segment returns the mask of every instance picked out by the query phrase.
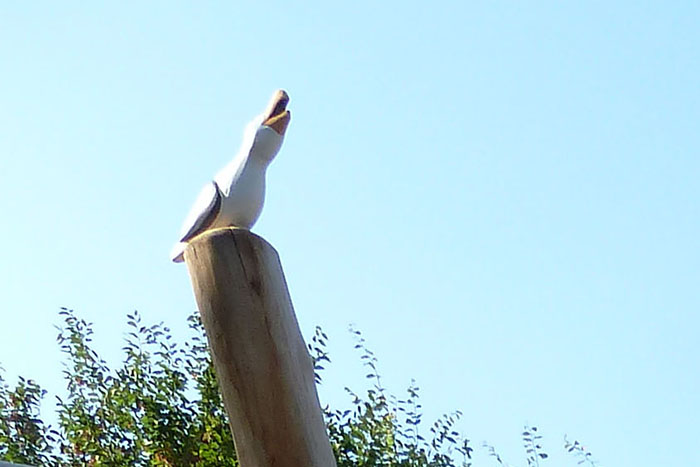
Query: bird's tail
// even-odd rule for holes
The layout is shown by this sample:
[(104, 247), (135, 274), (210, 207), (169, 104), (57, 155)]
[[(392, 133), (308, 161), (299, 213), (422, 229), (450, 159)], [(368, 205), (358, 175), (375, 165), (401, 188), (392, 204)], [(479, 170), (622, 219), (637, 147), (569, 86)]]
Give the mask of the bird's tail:
[(187, 243), (183, 242), (179, 242), (175, 244), (170, 253), (171, 260), (176, 263), (180, 263), (184, 261), (184, 251), (187, 247)]

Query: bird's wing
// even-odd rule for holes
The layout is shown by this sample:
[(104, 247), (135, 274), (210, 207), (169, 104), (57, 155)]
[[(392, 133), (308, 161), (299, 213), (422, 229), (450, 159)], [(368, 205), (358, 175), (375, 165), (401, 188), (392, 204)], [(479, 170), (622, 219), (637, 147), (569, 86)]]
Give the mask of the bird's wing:
[(222, 194), (216, 182), (212, 181), (204, 187), (200, 193), (186, 218), (181, 231), (181, 237), (180, 242), (186, 242), (210, 227), (217, 217), (220, 211), (222, 202)]

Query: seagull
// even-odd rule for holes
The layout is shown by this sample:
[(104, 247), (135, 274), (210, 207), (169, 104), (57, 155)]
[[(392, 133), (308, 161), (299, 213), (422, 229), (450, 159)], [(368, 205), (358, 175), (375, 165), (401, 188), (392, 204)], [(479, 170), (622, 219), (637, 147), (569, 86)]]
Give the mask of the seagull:
[(189, 241), (207, 230), (231, 226), (246, 229), (250, 229), (259, 217), (264, 202), (266, 169), (281, 147), (291, 115), (287, 107), (289, 96), (284, 90), (278, 90), (273, 95), (265, 111), (254, 119), (246, 126), (241, 147), (232, 161), (216, 174), (213, 180), (202, 189), (184, 222), (179, 240), (171, 251), (171, 259), (175, 262), (182, 262), (184, 251)]

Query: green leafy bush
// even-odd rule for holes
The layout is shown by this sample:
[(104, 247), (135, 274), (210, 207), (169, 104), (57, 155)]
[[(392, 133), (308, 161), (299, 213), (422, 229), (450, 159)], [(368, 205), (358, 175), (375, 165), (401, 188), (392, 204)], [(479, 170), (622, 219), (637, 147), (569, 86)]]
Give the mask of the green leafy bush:
[[(183, 345), (173, 342), (169, 329), (162, 324), (144, 326), (137, 312), (127, 315), (128, 331), (123, 349), (124, 359), (118, 368), (110, 369), (91, 346), (93, 331), (91, 325), (66, 308), (59, 313), (63, 321), (57, 340), (65, 359), (64, 377), (67, 387), (65, 398), (57, 398), (58, 428), (48, 427), (40, 417), (40, 404), (46, 393), (37, 383), (20, 377), (14, 389), (5, 382), (0, 371), (0, 460), (41, 466), (238, 466), (231, 434), (202, 327), (196, 313), (187, 320), (195, 336)], [(408, 467), (471, 467), (472, 450), (468, 441), (454, 426), (462, 415), (459, 411), (440, 417), (424, 436), (419, 390), (413, 381), (403, 398), (394, 397), (383, 387), (377, 368), (377, 360), (358, 331), (352, 330), (361, 359), (367, 367), (370, 388), (362, 395), (346, 387), (352, 403), (348, 409), (323, 409), (330, 439), (339, 467), (403, 466)], [(321, 372), (330, 359), (327, 349), (327, 336), (317, 327), (308, 348), (314, 362), (317, 382), (321, 383)], [(523, 435), (528, 465), (539, 466), (539, 461), (547, 458), (540, 445), (536, 427), (526, 427)], [(565, 448), (582, 462), (595, 466), (590, 454), (577, 441), (567, 442)], [(506, 466), (493, 447), (485, 446), (496, 461)]]
[[(419, 402), (419, 388), (412, 381), (405, 398), (399, 399), (387, 393), (381, 382), (377, 367), (377, 358), (367, 347), (364, 339), (359, 331), (351, 329), (356, 339), (355, 348), (360, 351), (362, 360), (369, 371), (366, 376), (372, 385), (364, 397), (345, 387), (352, 400), (352, 407), (348, 409), (332, 410), (327, 407), (324, 411), (330, 439), (339, 467), (403, 466), (408, 467), (446, 467), (469, 466), (472, 450), (467, 439), (454, 429), (454, 424), (463, 415), (458, 411), (438, 419), (430, 429), (431, 437), (428, 441), (418, 432), (422, 421), (421, 406)], [(330, 361), (326, 348), (327, 337), (318, 326), (309, 347), (317, 371), (316, 380), (321, 381), (318, 371), (323, 369), (322, 364)]]
[(60, 312), (64, 322), (59, 331), (58, 342), (66, 358), (64, 376), (67, 386), (67, 398), (57, 398), (58, 430), (46, 428), (38, 415), (40, 399), (46, 394), (34, 382), (21, 379), (17, 389), (11, 392), (5, 384), (0, 390), (0, 459), (36, 465), (86, 466), (99, 465), (127, 466), (237, 466), (233, 442), (206, 345), (199, 322), (192, 316), (189, 321), (196, 334), (192, 341), (180, 346), (173, 342), (168, 328), (162, 325), (144, 326), (138, 313), (127, 315), (129, 331), (123, 348), (124, 360), (120, 367), (112, 371), (90, 346), (93, 332), (91, 326), (68, 309)]

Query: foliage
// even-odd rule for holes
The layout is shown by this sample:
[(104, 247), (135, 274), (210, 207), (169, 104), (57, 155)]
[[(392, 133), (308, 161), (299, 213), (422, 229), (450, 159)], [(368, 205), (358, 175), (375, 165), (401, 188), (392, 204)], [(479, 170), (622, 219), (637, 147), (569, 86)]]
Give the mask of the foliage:
[(20, 377), (14, 391), (10, 389), (3, 379), (0, 372), (0, 459), (15, 462), (23, 462), (38, 465), (44, 465), (50, 462), (49, 450), (52, 444), (56, 442), (56, 433), (48, 428), (39, 417), (40, 402), (46, 393), (33, 381)]
[[(431, 437), (430, 442), (418, 433), (422, 415), (419, 400), (419, 389), (413, 381), (407, 390), (407, 397), (400, 400), (386, 393), (377, 370), (377, 360), (373, 352), (366, 347), (366, 343), (359, 331), (351, 330), (356, 338), (355, 348), (360, 350), (362, 360), (369, 371), (366, 377), (373, 383), (364, 398), (345, 387), (352, 400), (352, 408), (345, 410), (332, 410), (326, 406), (324, 410), (330, 439), (339, 467), (402, 466), (448, 467), (469, 466), (472, 450), (467, 439), (461, 436), (453, 427), (462, 414), (458, 412), (441, 417), (430, 429)], [(309, 348), (317, 371), (323, 369), (322, 362), (330, 362), (326, 347), (327, 337), (318, 326)], [(454, 458), (456, 453), (463, 459), (459, 465)], [(320, 382), (318, 371), (315, 378)]]
[[(7, 443), (0, 443), (0, 459), (37, 465), (56, 465), (173, 466), (177, 465), (212, 466), (237, 465), (232, 439), (199, 321), (191, 317), (189, 326), (198, 333), (191, 342), (182, 347), (172, 342), (169, 329), (161, 324), (143, 326), (138, 312), (126, 316), (129, 330), (123, 349), (125, 357), (121, 367), (112, 371), (90, 346), (93, 332), (89, 324), (75, 316), (72, 311), (64, 309), (60, 313), (65, 323), (58, 333), (58, 343), (66, 358), (64, 376), (67, 386), (67, 398), (57, 398), (58, 431), (46, 430), (38, 416), (39, 399), (45, 394), (35, 383), (22, 380), (16, 391), (0, 390), (0, 426)], [(14, 393), (25, 396), (12, 398)]]
[[(92, 347), (93, 327), (69, 310), (61, 309), (63, 326), (59, 328), (58, 343), (65, 356), (64, 378), (67, 386), (66, 397), (56, 399), (58, 428), (47, 427), (40, 417), (40, 403), (46, 392), (35, 382), (20, 377), (15, 388), (11, 389), (0, 376), (0, 460), (46, 466), (238, 466), (235, 450), (203, 330), (196, 313), (189, 318), (189, 325), (196, 335), (182, 346), (173, 342), (169, 329), (162, 324), (144, 326), (137, 312), (127, 315), (128, 331), (123, 349), (125, 359), (117, 369), (110, 369)], [(413, 381), (402, 399), (389, 394), (382, 384), (377, 367), (377, 360), (358, 330), (351, 330), (356, 339), (356, 347), (368, 371), (367, 376), (370, 386), (364, 396), (346, 387), (352, 403), (349, 409), (324, 409), (329, 436), (339, 467), (468, 467), (472, 466), (472, 448), (455, 427), (462, 414), (458, 411), (441, 417), (429, 429), (424, 439), (422, 430), (422, 407), (419, 401), (419, 389)], [(327, 336), (317, 327), (308, 349), (314, 362), (317, 383), (321, 383), (321, 372), (330, 359), (327, 349)], [(535, 466), (548, 457), (542, 450), (537, 428), (526, 426), (523, 434), (528, 466)], [(565, 450), (593, 467), (597, 464), (579, 442), (566, 443)], [(491, 446), (485, 446), (500, 465), (507, 465)]]
[(542, 437), (538, 432), (538, 428), (535, 426), (530, 427), (526, 425), (522, 435), (523, 443), (527, 457), (528, 467), (539, 467), (539, 460), (548, 458), (548, 454), (542, 451), (541, 441)]
[(594, 460), (592, 455), (580, 442), (575, 440), (571, 442), (565, 437), (564, 449), (568, 452), (572, 454), (579, 459), (578, 464), (586, 463), (592, 467), (595, 467), (599, 464)]

